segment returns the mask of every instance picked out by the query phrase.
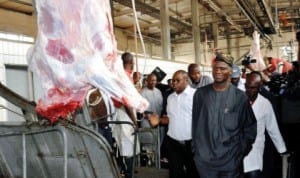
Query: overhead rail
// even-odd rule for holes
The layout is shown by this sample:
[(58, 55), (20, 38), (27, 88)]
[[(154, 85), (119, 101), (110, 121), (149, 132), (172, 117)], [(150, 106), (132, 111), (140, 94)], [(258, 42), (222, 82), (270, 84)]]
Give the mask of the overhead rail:
[(209, 7), (213, 9), (217, 14), (223, 18), (238, 31), (241, 32), (243, 32), (243, 29), (233, 21), (231, 17), (226, 14), (220, 7), (211, 0), (203, 0), (199, 2), (206, 4), (205, 3), (209, 5)]
[[(160, 10), (153, 7), (144, 3), (139, 1), (135, 1), (135, 6), (137, 11), (141, 11), (141, 12), (150, 16), (157, 19), (160, 19)], [(178, 29), (180, 29), (187, 33), (188, 34), (192, 35), (192, 25), (183, 22), (175, 18), (170, 16), (169, 19), (170, 25)], [(130, 8), (132, 7), (132, 3), (131, 0), (113, 0), (114, 2), (118, 2), (118, 3)]]
[(235, 0), (236, 3), (244, 14), (249, 20), (255, 28), (262, 36), (262, 38), (268, 42), (269, 43), (271, 43), (271, 39), (264, 31), (264, 29), (261, 23), (257, 18), (254, 9), (253, 10), (252, 6), (248, 1), (240, 0)]
[(270, 26), (270, 29), (272, 34), (276, 34), (277, 32), (274, 22), (271, 16), (271, 14), (268, 8), (266, 2), (265, 4), (265, 0), (257, 0), (258, 4), (260, 7), (264, 15), (265, 13), (267, 16), (268, 22)]

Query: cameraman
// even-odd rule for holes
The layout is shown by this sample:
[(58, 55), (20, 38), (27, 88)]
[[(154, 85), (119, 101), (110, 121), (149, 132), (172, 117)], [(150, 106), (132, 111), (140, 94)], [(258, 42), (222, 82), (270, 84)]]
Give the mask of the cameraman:
[(272, 73), (273, 74), (286, 74), (292, 70), (293, 68), (292, 64), (287, 61), (283, 59), (276, 58), (270, 57), (265, 57), (265, 59), (268, 63), (268, 68), (267, 66), (268, 71)]

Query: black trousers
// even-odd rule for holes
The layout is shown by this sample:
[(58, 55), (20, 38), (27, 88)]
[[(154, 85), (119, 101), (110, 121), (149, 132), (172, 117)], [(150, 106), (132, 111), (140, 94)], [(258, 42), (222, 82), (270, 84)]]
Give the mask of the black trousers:
[(132, 172), (133, 168), (133, 157), (122, 157), (121, 160), (122, 158), (121, 169), (121, 173), (122, 171), (125, 177), (126, 178), (133, 178)]
[(164, 139), (168, 139), (167, 156), (169, 164), (169, 172), (170, 178), (199, 178), (194, 162), (192, 153), (191, 148), (191, 140), (183, 142), (180, 142), (173, 139), (167, 135)]
[(262, 176), (262, 172), (259, 170), (254, 170), (256, 171), (252, 171), (245, 173), (245, 176), (243, 177), (248, 178), (264, 178)]
[(200, 177), (201, 178), (243, 178), (242, 170), (240, 169), (229, 171), (223, 171), (213, 170), (205, 168), (204, 168), (197, 166), (197, 169), (199, 173)]

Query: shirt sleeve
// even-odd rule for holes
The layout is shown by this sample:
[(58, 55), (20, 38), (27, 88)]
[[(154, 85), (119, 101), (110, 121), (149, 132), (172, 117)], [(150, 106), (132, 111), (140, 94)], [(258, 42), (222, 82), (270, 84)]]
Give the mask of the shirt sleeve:
[(266, 129), (274, 144), (276, 148), (279, 153), (282, 153), (286, 151), (286, 148), (285, 143), (280, 132), (275, 115), (271, 103), (267, 102), (265, 105), (267, 111), (270, 111), (267, 113), (266, 120)]

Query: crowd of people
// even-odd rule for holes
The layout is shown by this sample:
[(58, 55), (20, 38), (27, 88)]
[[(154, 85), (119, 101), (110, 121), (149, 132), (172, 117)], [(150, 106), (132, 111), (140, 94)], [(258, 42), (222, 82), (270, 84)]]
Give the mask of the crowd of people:
[[(240, 67), (234, 64), (234, 59), (229, 55), (218, 53), (212, 63), (212, 77), (201, 74), (199, 64), (190, 64), (186, 70), (179, 70), (174, 72), (172, 79), (168, 79), (168, 85), (162, 86), (155, 73), (150, 73), (143, 80), (140, 72), (133, 72), (134, 59), (132, 55), (126, 52), (122, 56), (125, 71), (141, 95), (150, 103), (145, 113), (136, 113), (133, 109), (114, 101), (118, 120), (132, 122), (136, 127), (149, 128), (159, 128), (161, 160), (167, 163), (170, 178), (242, 178), (263, 178), (265, 137), (266, 130), (280, 155), (288, 152), (277, 122), (278, 118), (276, 108), (268, 96), (270, 90), (266, 90), (264, 76), (266, 71), (274, 74), (287, 73), (292, 70), (290, 66), (285, 67), (285, 63), (281, 62), (275, 67), (274, 58), (268, 57), (270, 64), (266, 70), (261, 72), (252, 70), (245, 75), (245, 69), (241, 71)], [(119, 126), (118, 128), (114, 127), (112, 131), (123, 159), (123, 171), (126, 178), (132, 177), (132, 163), (134, 155), (133, 150), (133, 130), (129, 127)], [(139, 141), (143, 142), (143, 139), (154, 139), (141, 134)], [(138, 155), (141, 148), (138, 141), (135, 155)]]

